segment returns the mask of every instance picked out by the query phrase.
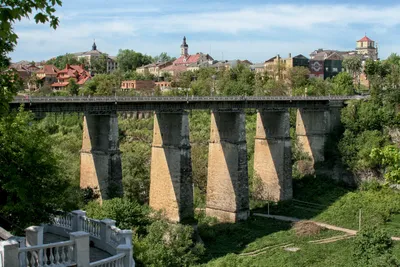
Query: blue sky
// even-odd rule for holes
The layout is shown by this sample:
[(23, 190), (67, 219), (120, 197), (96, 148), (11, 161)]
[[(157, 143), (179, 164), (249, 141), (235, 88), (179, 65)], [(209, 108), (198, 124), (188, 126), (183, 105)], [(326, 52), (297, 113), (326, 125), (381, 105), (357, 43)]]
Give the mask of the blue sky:
[(131, 49), (154, 56), (162, 52), (166, 52), (173, 56), (179, 56), (179, 47), (185, 34), (189, 47), (189, 53), (203, 52), (209, 53), (216, 59), (248, 59), (254, 62), (262, 62), (277, 54), (285, 57), (289, 53), (306, 55), (318, 48), (345, 50), (354, 49), (356, 41), (364, 36), (365, 31), (372, 40), (378, 41), (380, 58), (385, 58), (393, 52), (400, 53), (400, 2), (392, 0), (369, 1), (333, 1), (300, 0), (294, 1), (283, 0), (261, 1), (237, 0), (231, 1), (187, 0), (140, 0), (63, 0), (63, 6), (58, 8), (56, 13), (60, 20), (60, 27), (54, 31), (47, 25), (37, 25), (31, 20), (25, 19), (15, 25), (15, 30), (20, 38), (15, 51), (10, 54), (13, 61), (26, 60), (44, 60), (61, 54), (85, 51), (90, 50), (94, 38), (100, 51), (113, 55), (117, 54), (119, 49)]

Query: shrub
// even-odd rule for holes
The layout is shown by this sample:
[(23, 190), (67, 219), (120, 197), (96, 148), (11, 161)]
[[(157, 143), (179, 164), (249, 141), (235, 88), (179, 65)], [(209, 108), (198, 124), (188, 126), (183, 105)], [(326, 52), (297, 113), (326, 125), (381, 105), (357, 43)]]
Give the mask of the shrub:
[(393, 243), (389, 235), (383, 230), (372, 227), (368, 227), (361, 230), (354, 241), (354, 254), (355, 259), (359, 262), (359, 266), (363, 266), (367, 267), (392, 266), (394, 267), (399, 266), (400, 262), (392, 255), (392, 251)]
[(122, 198), (116, 198), (109, 200), (104, 200), (101, 206), (99, 202), (93, 201), (86, 205), (85, 209), (89, 217), (98, 219), (102, 219), (107, 218), (115, 220), (118, 227), (122, 229), (131, 229), (135, 230), (139, 234), (144, 234), (146, 229), (144, 228), (151, 223), (151, 219), (149, 217), (150, 209), (146, 206), (142, 206), (137, 202)]
[(171, 266), (188, 266), (196, 263), (204, 252), (204, 247), (200, 244), (195, 244), (193, 241), (193, 228), (190, 226), (186, 226), (178, 224), (171, 224), (164, 221), (156, 221), (147, 227), (148, 233), (147, 237), (141, 238), (136, 235), (134, 238), (135, 252), (135, 256), (138, 266), (162, 266), (166, 267)]

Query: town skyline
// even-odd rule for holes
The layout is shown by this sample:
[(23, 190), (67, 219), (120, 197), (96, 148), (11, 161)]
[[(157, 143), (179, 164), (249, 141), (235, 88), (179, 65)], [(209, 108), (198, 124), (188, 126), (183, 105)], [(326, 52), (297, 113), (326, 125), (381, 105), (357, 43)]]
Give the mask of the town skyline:
[(212, 55), (214, 59), (247, 59), (253, 62), (262, 62), (278, 54), (285, 57), (288, 53), (308, 55), (317, 48), (340, 50), (354, 50), (356, 41), (362, 38), (365, 34), (378, 43), (380, 58), (385, 58), (400, 49), (400, 41), (395, 38), (400, 20), (397, 16), (400, 6), (391, 1), (383, 1), (381, 5), (374, 5), (369, 1), (356, 1), (351, 5), (346, 5), (342, 0), (334, 4), (328, 4), (324, 1), (317, 3), (306, 4), (301, 2), (286, 1), (282, 2), (270, 1), (267, 5), (255, 0), (245, 5), (236, 1), (225, 4), (204, 1), (196, 4), (175, 0), (168, 4), (155, 0), (146, 3), (119, 1), (111, 5), (103, 2), (86, 1), (77, 6), (72, 0), (56, 11), (60, 19), (60, 27), (55, 31), (44, 25), (34, 25), (32, 20), (24, 20), (16, 24), (15, 31), (20, 36), (18, 44), (14, 52), (10, 54), (13, 62), (21, 60), (46, 60), (59, 55), (89, 50), (95, 38), (100, 51), (113, 55), (117, 54), (119, 49), (130, 49), (153, 56), (166, 52), (172, 56), (178, 57), (181, 38), (185, 35), (191, 48), (191, 53), (202, 52)]

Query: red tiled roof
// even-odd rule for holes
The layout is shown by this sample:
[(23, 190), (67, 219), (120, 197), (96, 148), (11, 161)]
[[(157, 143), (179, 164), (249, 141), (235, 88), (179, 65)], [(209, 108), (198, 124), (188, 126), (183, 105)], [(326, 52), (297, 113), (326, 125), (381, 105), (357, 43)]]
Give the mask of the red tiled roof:
[(70, 69), (71, 68), (75, 70), (79, 72), (77, 73), (80, 73), (84, 71), (86, 71), (81, 67), (83, 66), (77, 65), (70, 65)]
[(82, 85), (85, 83), (86, 83), (86, 80), (87, 82), (90, 78), (91, 77), (86, 77), (82, 79), (77, 82), (77, 84)]
[(194, 55), (189, 55), (188, 57), (182, 56), (177, 59), (173, 62), (173, 65), (186, 64), (196, 63), (200, 58), (201, 54), (196, 54)]
[(182, 65), (171, 65), (167, 67), (162, 69), (161, 71), (185, 71), (187, 70), (187, 66), (180, 64)]
[(53, 65), (44, 65), (42, 69), (41, 69), (36, 73), (43, 73), (47, 75), (56, 74), (60, 71), (61, 70), (59, 70)]
[(373, 42), (373, 40), (372, 40), (366, 36), (363, 37), (363, 38), (356, 42)]

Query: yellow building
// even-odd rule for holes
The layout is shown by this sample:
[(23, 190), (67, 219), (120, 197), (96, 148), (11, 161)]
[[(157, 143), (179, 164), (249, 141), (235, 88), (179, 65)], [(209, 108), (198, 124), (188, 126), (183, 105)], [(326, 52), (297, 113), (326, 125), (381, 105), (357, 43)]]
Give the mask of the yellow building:
[(376, 42), (372, 40), (366, 36), (364, 36), (364, 37), (356, 42), (356, 46), (357, 54), (363, 55), (365, 57), (369, 58), (373, 60), (377, 60), (378, 58), (378, 51), (377, 44), (374, 43)]

